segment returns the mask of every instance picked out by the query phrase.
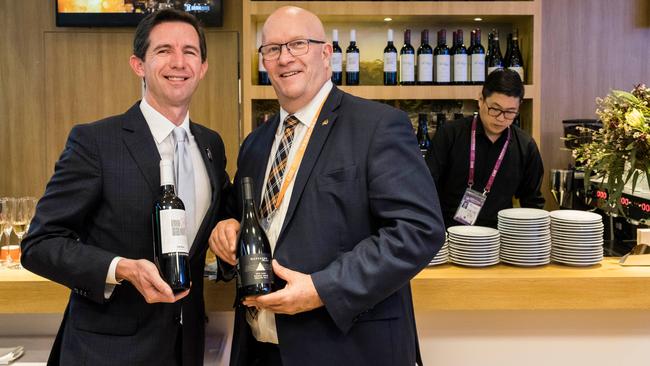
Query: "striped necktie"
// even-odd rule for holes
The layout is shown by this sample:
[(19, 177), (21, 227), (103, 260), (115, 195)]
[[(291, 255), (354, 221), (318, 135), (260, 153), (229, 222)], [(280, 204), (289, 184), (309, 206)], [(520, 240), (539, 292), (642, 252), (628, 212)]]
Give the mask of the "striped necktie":
[(283, 123), (284, 127), (284, 131), (269, 173), (260, 208), (260, 215), (262, 219), (267, 218), (273, 211), (277, 209), (277, 198), (278, 198), (289, 154), (294, 136), (295, 128), (300, 121), (294, 116), (288, 115)]

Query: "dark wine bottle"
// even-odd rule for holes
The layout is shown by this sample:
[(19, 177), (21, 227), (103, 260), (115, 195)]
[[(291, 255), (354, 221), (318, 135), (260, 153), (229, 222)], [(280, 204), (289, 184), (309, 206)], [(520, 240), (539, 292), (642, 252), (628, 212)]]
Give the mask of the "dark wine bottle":
[(450, 83), (451, 79), (450, 56), (450, 52), (446, 44), (446, 30), (442, 28), (437, 34), (437, 45), (434, 50), (435, 68), (435, 79), (434, 81), (436, 85), (446, 85)]
[(388, 28), (387, 35), (387, 44), (383, 52), (383, 58), (384, 62), (383, 67), (384, 73), (384, 77), (383, 81), (384, 85), (397, 85), (397, 50), (394, 46), (393, 39), (393, 30)]
[(415, 85), (415, 51), (410, 42), (410, 36), (411, 32), (410, 29), (406, 29), (404, 33), (404, 44), (400, 50), (400, 85)]
[(332, 82), (336, 85), (342, 85), (342, 73), (342, 63), (343, 59), (342, 50), (339, 45), (338, 38), (338, 30), (334, 29), (332, 32), (332, 42), (333, 52), (331, 58), (332, 78)]
[(161, 277), (168, 283), (175, 294), (190, 288), (190, 281), (189, 248), (185, 224), (185, 208), (183, 202), (175, 193), (173, 163), (169, 160), (160, 160), (160, 196), (154, 203), (152, 215), (154, 250), (154, 260), (160, 272)]
[(269, 85), (271, 84), (267, 71), (264, 66), (263, 61), (262, 55), (258, 53), (258, 84), (261, 85)]
[(242, 177), (243, 211), (242, 219), (237, 239), (237, 263), (236, 267), (237, 275), (237, 292), (240, 300), (248, 296), (262, 295), (272, 292), (274, 281), (274, 275), (271, 264), (272, 258), (270, 245), (267, 237), (259, 222), (255, 201), (253, 197), (253, 182), (251, 177)]
[(498, 31), (493, 29), (493, 35), (491, 52), (488, 59), (486, 60), (487, 68), (487, 75), (488, 75), (495, 70), (503, 68), (503, 60), (502, 55), (500, 50), (499, 39)]
[(422, 155), (425, 156), (430, 147), (431, 143), (430, 138), (428, 132), (428, 121), (426, 113), (418, 113), (418, 122), (417, 139)]
[(459, 28), (456, 33), (456, 45), (452, 54), (453, 72), (453, 84), (463, 85), (468, 83), (468, 59), (467, 50), (463, 42), (463, 31)]
[(359, 73), (359, 69), (360, 55), (359, 50), (356, 44), (356, 32), (353, 28), (350, 32), (350, 43), (346, 50), (346, 85), (359, 85), (360, 79)]
[(504, 68), (507, 68), (509, 65), (510, 58), (512, 51), (512, 37), (513, 37), (512, 33), (508, 33), (506, 44), (506, 51), (503, 58)]
[(418, 70), (417, 74), (418, 84), (423, 85), (429, 85), (433, 84), (433, 50), (429, 43), (429, 29), (424, 29), (421, 33), (421, 44), (417, 51), (417, 64)]
[(508, 65), (508, 69), (515, 71), (518, 73), (523, 83), (524, 81), (524, 67), (523, 58), (520, 51), (518, 43), (518, 30), (515, 31), (512, 37), (511, 46), (511, 52), (507, 63)]
[(472, 84), (483, 84), (485, 81), (485, 61), (486, 57), (485, 53), (485, 49), (481, 43), (481, 30), (477, 28), (474, 32), (474, 44), (472, 48), (471, 55), (471, 80)]

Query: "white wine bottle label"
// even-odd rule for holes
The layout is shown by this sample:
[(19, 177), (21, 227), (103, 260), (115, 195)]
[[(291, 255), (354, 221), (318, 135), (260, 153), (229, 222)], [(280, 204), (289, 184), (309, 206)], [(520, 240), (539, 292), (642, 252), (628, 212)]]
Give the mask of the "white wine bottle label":
[(512, 70), (518, 73), (523, 83), (524, 81), (524, 68), (519, 66), (515, 67), (508, 67), (508, 69)]
[(397, 70), (397, 53), (393, 52), (387, 52), (389, 53), (384, 53), (384, 72), (396, 72)]
[(502, 67), (488, 67), (487, 69), (487, 73), (488, 75), (494, 71), (500, 69), (502, 69)]
[(468, 71), (467, 54), (459, 54), (457, 55), (453, 55), (454, 82), (464, 82), (468, 81)]
[(472, 54), (471, 57), (471, 81), (476, 82), (485, 82), (485, 54)]
[(178, 209), (172, 209), (168, 210), (160, 210), (161, 250), (162, 254), (177, 253), (189, 254), (189, 248), (186, 234), (185, 221), (185, 211)]
[(415, 82), (415, 54), (401, 54), (400, 57), (400, 82)]
[(332, 53), (331, 59), (331, 63), (332, 71), (335, 72), (342, 72), (342, 53), (336, 52), (338, 53)]
[(450, 55), (435, 55), (436, 67), (436, 82), (451, 82), (450, 63)]
[(238, 271), (241, 282), (241, 286), (247, 286), (263, 284), (271, 284), (273, 281), (273, 272), (271, 264), (271, 254), (261, 253), (259, 254), (254, 254), (241, 256), (238, 260)]
[(433, 82), (433, 54), (420, 54), (418, 57), (418, 81), (423, 82)]
[(346, 72), (359, 72), (359, 53), (347, 53), (346, 55), (347, 59), (346, 68)]

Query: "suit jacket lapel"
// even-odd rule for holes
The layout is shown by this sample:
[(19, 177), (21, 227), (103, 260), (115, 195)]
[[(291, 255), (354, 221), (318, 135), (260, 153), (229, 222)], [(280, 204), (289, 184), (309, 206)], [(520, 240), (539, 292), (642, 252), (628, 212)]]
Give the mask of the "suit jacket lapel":
[(124, 116), (123, 128), (123, 140), (131, 155), (141, 171), (145, 179), (154, 193), (158, 192), (160, 184), (160, 156), (152, 134), (141, 112), (138, 102), (127, 111)]
[(255, 150), (257, 150), (258, 156), (251, 160), (253, 165), (251, 171), (255, 173), (254, 182), (254, 194), (255, 202), (259, 205), (261, 204), (260, 199), (262, 192), (267, 167), (269, 159), (274, 159), (274, 157), (270, 157), (271, 148), (272, 148), (278, 126), (280, 122), (279, 114), (276, 114), (272, 119), (266, 122), (266, 124), (260, 132), (260, 143), (256, 142), (260, 148)]
[(343, 94), (339, 89), (334, 86), (324, 104), (315, 125), (304, 155), (297, 173), (288, 208), (276, 247), (281, 244), (284, 231), (291, 220), (306, 184), (317, 161), (321, 151), (337, 118), (335, 111), (340, 104)]

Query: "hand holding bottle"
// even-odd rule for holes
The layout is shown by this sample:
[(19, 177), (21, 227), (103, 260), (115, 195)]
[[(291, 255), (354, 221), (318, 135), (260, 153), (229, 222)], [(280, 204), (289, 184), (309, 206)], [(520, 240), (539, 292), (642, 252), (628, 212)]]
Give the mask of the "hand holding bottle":
[(115, 275), (118, 280), (127, 280), (140, 292), (145, 299), (147, 303), (173, 303), (181, 299), (189, 294), (190, 289), (174, 294), (170, 286), (162, 279), (157, 268), (154, 263), (144, 259), (135, 260), (123, 258), (118, 261)]
[(277, 314), (287, 314), (291, 315), (312, 310), (324, 305), (314, 286), (313, 281), (310, 275), (294, 271), (279, 264), (277, 260), (273, 260), (272, 263), (273, 270), (276, 276), (286, 281), (286, 286), (270, 294), (251, 297), (247, 297), (242, 304), (249, 307), (256, 307), (262, 309), (267, 309)]
[(234, 266), (236, 263), (236, 253), (237, 237), (240, 227), (240, 223), (234, 219), (229, 219), (218, 222), (210, 235), (209, 242), (210, 249), (223, 261)]

